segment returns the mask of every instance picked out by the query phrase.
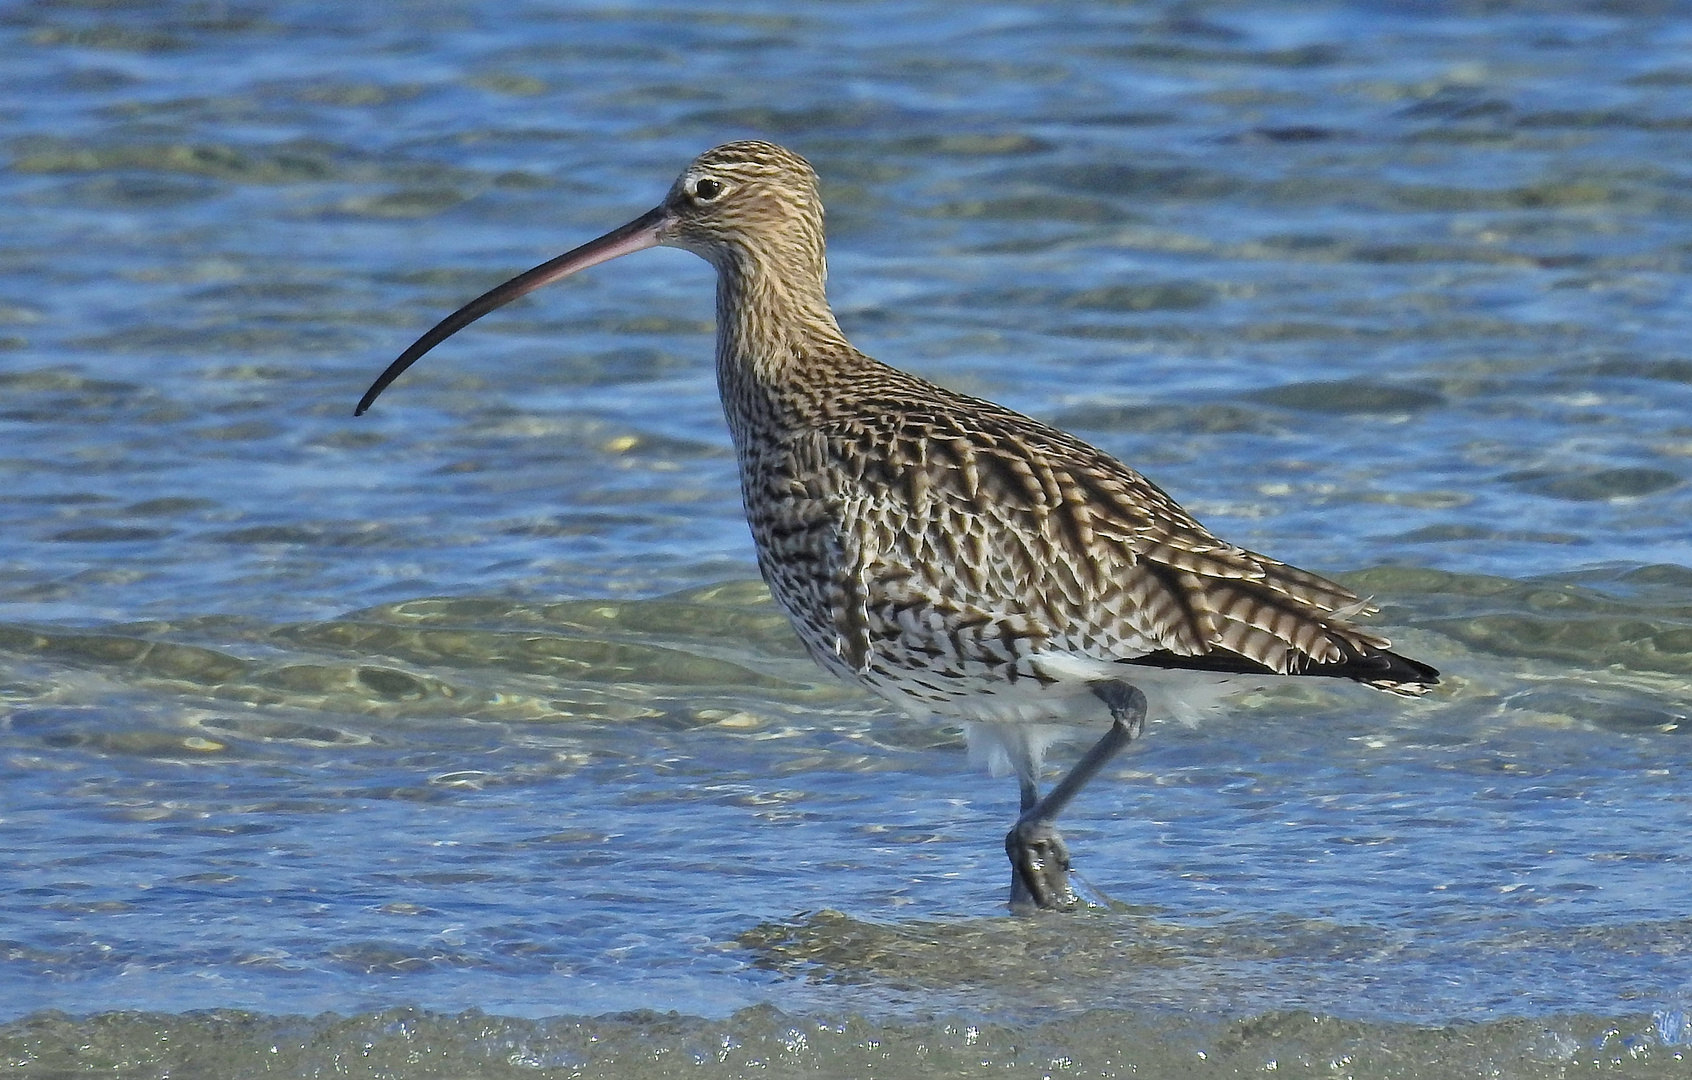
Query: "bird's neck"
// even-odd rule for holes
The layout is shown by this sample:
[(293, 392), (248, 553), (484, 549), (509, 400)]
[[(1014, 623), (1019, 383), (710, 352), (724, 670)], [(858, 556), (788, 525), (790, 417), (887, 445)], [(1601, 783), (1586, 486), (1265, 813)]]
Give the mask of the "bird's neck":
[(800, 260), (777, 261), (747, 255), (717, 263), (717, 375), (725, 412), (738, 448), (755, 431), (787, 426), (808, 411), (816, 394), (830, 378), (841, 357), (857, 355), (846, 340), (828, 304), (820, 254), (807, 266)]

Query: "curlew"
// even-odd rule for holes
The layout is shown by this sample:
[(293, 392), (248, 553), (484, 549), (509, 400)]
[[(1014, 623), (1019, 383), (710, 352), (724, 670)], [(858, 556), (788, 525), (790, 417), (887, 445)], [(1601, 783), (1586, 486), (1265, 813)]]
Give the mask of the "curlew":
[[(765, 141), (739, 141), (712, 148), (687, 165), (660, 205), (627, 224), (497, 286), (445, 318), (400, 355), (361, 398), (358, 415), (415, 360), (465, 325), (535, 289), (621, 255), (661, 245), (694, 251), (717, 270), (716, 371), (761, 574), (809, 653), (821, 666), (910, 712), (964, 720), (972, 750), (1016, 772), (1021, 812), (1006, 838), (1013, 909), (1068, 909), (1079, 903), (1056, 819), (1084, 785), (1143, 731), (1147, 713), (1208, 706), (1275, 676), (1342, 678), (1401, 695), (1421, 694), (1439, 680), (1436, 669), (1390, 651), (1390, 641), (1354, 622), (1374, 609), (1338, 583), (1217, 539), (1150, 480), (1076, 437), (988, 401), (955, 393), (872, 359), (848, 343), (826, 301), (824, 219), (815, 171), (801, 156)], [(1108, 730), (1048, 793), (1039, 792), (1045, 750), (1056, 729), (1109, 718)]]

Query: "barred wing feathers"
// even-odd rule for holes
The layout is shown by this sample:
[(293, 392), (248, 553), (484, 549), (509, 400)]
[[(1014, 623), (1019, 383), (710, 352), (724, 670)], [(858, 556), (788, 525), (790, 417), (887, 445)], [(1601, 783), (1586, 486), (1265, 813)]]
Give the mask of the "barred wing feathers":
[[(1375, 609), (1335, 582), (1217, 539), (1158, 487), (1130, 468), (1079, 439), (992, 403), (955, 394), (908, 377), (921, 393), (897, 386), (881, 408), (870, 393), (819, 425), (842, 506), (851, 536), (842, 538), (858, 595), (848, 601), (884, 623), (909, 625), (911, 641), (964, 621), (976, 634), (1082, 653), (1132, 664), (1205, 670), (1346, 677), (1401, 694), (1420, 694), (1438, 680), (1435, 669), (1390, 652), (1390, 641), (1350, 621)], [(847, 616), (840, 627), (862, 634), (865, 621)], [(904, 374), (887, 368), (890, 383)]]

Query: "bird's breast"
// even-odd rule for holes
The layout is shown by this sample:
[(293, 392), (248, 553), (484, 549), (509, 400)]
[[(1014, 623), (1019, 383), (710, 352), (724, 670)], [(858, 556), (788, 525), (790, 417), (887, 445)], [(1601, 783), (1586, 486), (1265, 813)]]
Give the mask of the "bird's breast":
[(862, 442), (831, 437), (821, 430), (787, 430), (746, 441), (741, 454), (742, 489), (762, 575), (811, 655), (823, 666), (914, 711), (1019, 717), (1051, 712), (1053, 700), (1078, 692), (1030, 658), (1056, 648), (1098, 664), (1153, 648), (1125, 626), (1103, 626), (1094, 570), (1063, 545), (1064, 535), (1024, 504), (1008, 506), (991, 498), (988, 484), (968, 490), (957, 455), (931, 462), (914, 445), (901, 448), (898, 455), (865, 452)]

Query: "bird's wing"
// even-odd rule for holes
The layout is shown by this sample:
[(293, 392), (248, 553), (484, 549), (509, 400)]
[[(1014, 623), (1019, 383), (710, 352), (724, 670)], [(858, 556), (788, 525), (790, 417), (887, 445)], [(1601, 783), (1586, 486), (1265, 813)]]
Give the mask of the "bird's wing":
[(1172, 666), (1199, 666), (1202, 657), (1226, 666), (1241, 660), (1262, 670), (1293, 675), (1373, 657), (1390, 643), (1350, 622), (1373, 609), (1340, 584), (1217, 539), (1150, 480), (1084, 441), (1004, 408), (924, 385), (926, 399), (902, 392), (897, 407), (861, 406), (824, 427), (847, 554), (862, 604), (871, 612), (884, 607), (892, 620), (944, 620), (952, 610), (1020, 624), (1022, 631), (1102, 659), (1170, 658)]

